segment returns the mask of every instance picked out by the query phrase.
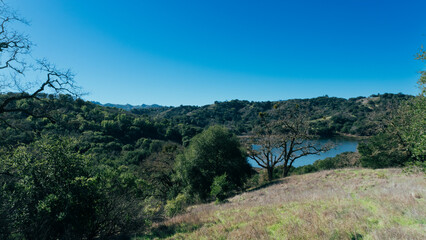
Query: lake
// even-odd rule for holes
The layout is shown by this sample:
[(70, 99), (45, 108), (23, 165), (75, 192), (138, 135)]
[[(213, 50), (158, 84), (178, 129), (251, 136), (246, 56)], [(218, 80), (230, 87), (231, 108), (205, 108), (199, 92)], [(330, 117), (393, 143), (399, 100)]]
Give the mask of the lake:
[[(316, 140), (322, 143), (324, 143), (329, 141), (333, 142), (336, 146), (332, 149), (326, 152), (319, 155), (310, 155), (302, 157), (296, 160), (293, 164), (294, 167), (297, 167), (311, 164), (315, 162), (317, 160), (324, 159), (328, 157), (333, 157), (341, 153), (346, 152), (356, 152), (358, 144), (359, 141), (354, 139), (348, 138), (335, 138), (331, 139), (326, 139)], [(260, 167), (255, 161), (249, 158), (248, 157), (248, 162), (254, 167)]]

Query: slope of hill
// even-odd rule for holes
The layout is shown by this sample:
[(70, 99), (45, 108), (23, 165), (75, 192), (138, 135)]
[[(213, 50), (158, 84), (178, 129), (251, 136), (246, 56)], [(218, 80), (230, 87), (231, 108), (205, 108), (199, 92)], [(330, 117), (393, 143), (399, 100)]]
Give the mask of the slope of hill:
[(337, 134), (348, 134), (360, 136), (370, 136), (376, 134), (381, 127), (379, 122), (384, 118), (389, 118), (389, 113), (393, 110), (397, 109), (402, 102), (413, 97), (413, 96), (401, 94), (380, 94), (367, 97), (358, 97), (348, 99), (324, 96), (310, 99), (294, 99), (282, 101), (276, 101), (256, 102), (240, 100), (235, 100), (223, 102), (215, 102), (214, 104), (202, 106), (188, 106), (132, 109), (131, 111), (137, 114), (151, 116), (157, 119), (168, 119), (175, 123), (189, 125), (202, 128), (215, 124), (224, 125), (231, 129), (237, 134), (241, 135), (250, 132), (253, 126), (257, 125), (259, 120), (258, 115), (261, 112), (267, 112), (271, 110), (275, 104), (288, 108), (298, 106), (302, 110), (309, 113), (309, 119), (314, 123), (313, 126), (316, 133), (323, 137), (330, 137)]
[(326, 171), (310, 174), (293, 176), (276, 181), (269, 186), (244, 193), (233, 197), (226, 204), (206, 204), (193, 207), (185, 214), (174, 217), (161, 224), (157, 225), (148, 236), (135, 239), (158, 238), (183, 239), (426, 239), (426, 182), (424, 173), (405, 173), (400, 169), (381, 169), (377, 170), (363, 169), (343, 169)]

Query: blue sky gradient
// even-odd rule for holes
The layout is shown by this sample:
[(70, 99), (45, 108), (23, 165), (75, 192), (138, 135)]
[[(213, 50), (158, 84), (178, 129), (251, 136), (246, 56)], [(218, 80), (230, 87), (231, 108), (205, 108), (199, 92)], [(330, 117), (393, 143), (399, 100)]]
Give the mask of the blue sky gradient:
[(76, 74), (76, 80), (89, 94), (83, 98), (90, 100), (126, 104), (198, 105), (235, 99), (259, 101), (317, 97), (325, 95), (348, 98), (387, 92), (417, 94), (416, 83), (423, 65), (413, 57), (426, 41), (426, 20), (424, 16), (425, 0), (398, 1), (350, 0), (248, 1), (197, 1), (77, 0), (14, 0), (6, 2), (32, 23), (29, 27), (20, 27), (26, 32), (37, 46), (33, 52), (34, 57), (45, 57), (60, 67), (71, 68)]

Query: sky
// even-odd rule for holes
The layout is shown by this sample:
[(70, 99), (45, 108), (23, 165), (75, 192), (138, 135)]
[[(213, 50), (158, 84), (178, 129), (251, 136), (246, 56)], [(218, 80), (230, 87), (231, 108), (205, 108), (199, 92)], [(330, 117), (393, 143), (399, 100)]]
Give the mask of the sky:
[(157, 104), (169, 106), (210, 104), (216, 101), (226, 101), (235, 99), (255, 101), (269, 101), (324, 96), (348, 98), (383, 93), (393, 93), (418, 94), (416, 83), (424, 64), (413, 59), (422, 44), (426, 44), (426, 19), (424, 15), (426, 0), (327, 0), (261, 1), (243, 0), (239, 1), (225, 0), (206, 1), (184, 0), (175, 1), (151, 0), (6, 0), (20, 15), (30, 22), (29, 26), (18, 26), (36, 45), (32, 52), (33, 57), (47, 59), (61, 68), (69, 68), (76, 74), (75, 81), (88, 93), (83, 99), (104, 103), (129, 104)]

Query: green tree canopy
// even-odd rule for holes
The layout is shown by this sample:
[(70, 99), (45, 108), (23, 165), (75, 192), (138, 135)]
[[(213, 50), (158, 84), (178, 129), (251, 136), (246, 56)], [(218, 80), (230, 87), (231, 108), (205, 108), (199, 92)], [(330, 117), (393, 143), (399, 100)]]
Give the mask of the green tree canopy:
[(251, 167), (247, 161), (244, 151), (242, 151), (238, 138), (229, 132), (226, 128), (219, 126), (212, 126), (193, 138), (190, 143), (189, 147), (185, 149), (184, 153), (178, 156), (176, 166), (177, 177), (181, 180), (191, 194), (197, 196), (202, 200), (206, 200), (210, 194), (213, 181), (215, 177), (220, 176), (226, 173), (229, 182), (233, 184), (237, 187), (242, 187), (246, 178), (251, 174)]
[(18, 147), (6, 157), (0, 158), (0, 219), (0, 239), (93, 239), (97, 237), (103, 238), (128, 231), (133, 226), (128, 223), (143, 225), (143, 217), (140, 202), (143, 196), (144, 184), (123, 167), (116, 169), (102, 165), (92, 166), (86, 157), (75, 151), (76, 142), (69, 138), (61, 138), (44, 137), (31, 144)]
[[(358, 148), (361, 155), (361, 162), (363, 166), (377, 168), (385, 167), (402, 166), (409, 162), (419, 162), (424, 164), (426, 157), (426, 89), (426, 71), (420, 71), (421, 76), (418, 82), (420, 91), (420, 94), (414, 98), (408, 100), (404, 103), (394, 112), (391, 120), (386, 124), (387, 126), (383, 132), (373, 137), (366, 143), (361, 143)], [(425, 61), (426, 57), (425, 51), (422, 49), (415, 59)]]

